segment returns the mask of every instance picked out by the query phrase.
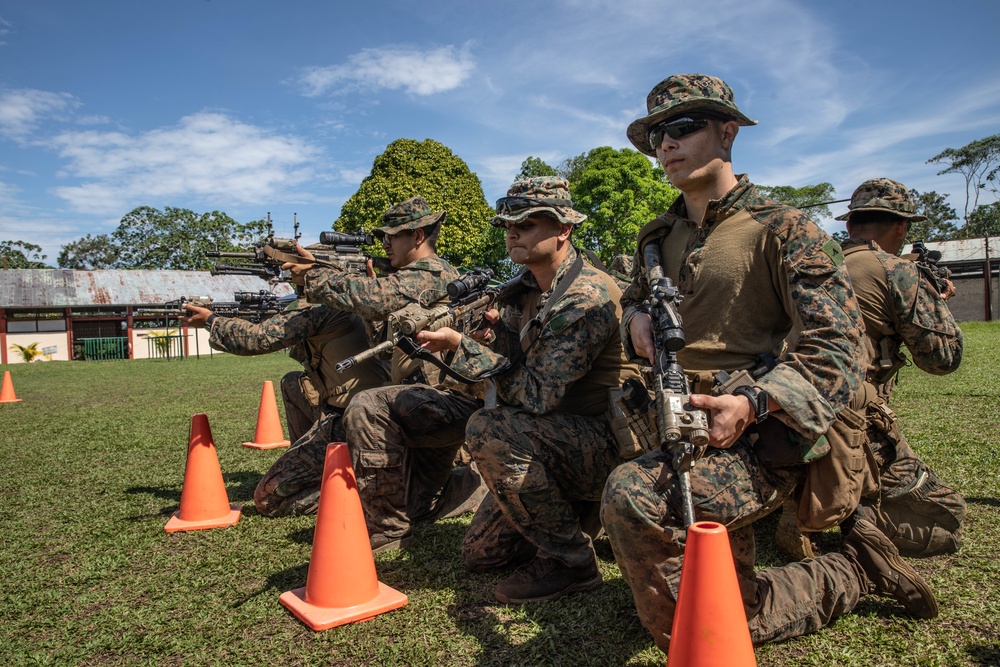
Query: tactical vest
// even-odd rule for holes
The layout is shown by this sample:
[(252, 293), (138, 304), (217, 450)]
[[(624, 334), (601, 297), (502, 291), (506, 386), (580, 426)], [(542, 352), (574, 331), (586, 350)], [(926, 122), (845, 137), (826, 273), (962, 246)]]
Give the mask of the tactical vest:
[(360, 391), (385, 385), (390, 379), (383, 362), (376, 360), (357, 365), (343, 373), (337, 373), (335, 363), (369, 349), (368, 337), (358, 315), (350, 314), (334, 327), (304, 341), (305, 358), (300, 360), (319, 395), (318, 400), (320, 405), (325, 404), (338, 408), (345, 408), (353, 395)]

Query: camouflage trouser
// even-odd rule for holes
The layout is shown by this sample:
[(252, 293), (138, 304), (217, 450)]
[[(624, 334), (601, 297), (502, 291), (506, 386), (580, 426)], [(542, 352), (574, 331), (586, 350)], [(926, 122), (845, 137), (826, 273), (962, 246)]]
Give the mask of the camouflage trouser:
[(872, 425), (868, 432), (874, 455), (880, 470), (880, 491), (877, 499), (863, 498), (861, 512), (881, 529), (892, 541), (904, 556), (925, 557), (956, 552), (960, 547), (964, 531), (963, 523), (966, 512), (966, 504), (963, 498), (918, 457), (895, 427), (888, 434)]
[[(728, 527), (738, 579), (754, 644), (782, 640), (815, 631), (854, 608), (863, 591), (860, 574), (842, 553), (825, 554), (815, 559), (754, 572), (755, 552), (753, 522), (778, 509), (801, 477), (805, 468), (762, 469), (750, 446), (742, 439), (730, 449), (709, 449), (691, 470), (691, 483), (697, 520), (716, 521)], [(640, 619), (665, 653), (668, 648), (683, 559), (685, 536), (676, 478), (669, 454), (656, 450), (620, 466), (610, 476), (604, 492), (601, 517), (623, 576), (631, 588)]]
[(392, 539), (409, 534), (411, 521), (431, 514), (449, 480), (456, 455), (464, 440), (466, 420), (482, 405), (480, 400), (449, 390), (438, 390), (426, 384), (392, 386), (362, 391), (353, 398), (344, 415), (344, 423), (367, 525), (370, 535), (380, 533)]
[(303, 371), (295, 371), (285, 374), (280, 383), (290, 441), (295, 444), (316, 422), (320, 418), (322, 410), (318, 405), (313, 405), (303, 393), (300, 382), (306, 375)]
[(463, 558), (470, 568), (481, 571), (511, 564), (535, 549), (572, 567), (590, 566), (595, 558), (591, 540), (582, 530), (572, 501), (599, 500), (608, 475), (620, 461), (617, 448), (607, 423), (601, 418), (558, 413), (535, 415), (517, 408), (503, 406), (490, 410), (480, 410), (470, 418), (466, 432), (466, 442), (491, 493), (477, 511), (462, 545)]
[(278, 458), (260, 481), (254, 491), (254, 500), (257, 510), (261, 515), (269, 517), (296, 516), (316, 513), (317, 509), (327, 446), (330, 442), (344, 442), (343, 411), (329, 407), (320, 418)]

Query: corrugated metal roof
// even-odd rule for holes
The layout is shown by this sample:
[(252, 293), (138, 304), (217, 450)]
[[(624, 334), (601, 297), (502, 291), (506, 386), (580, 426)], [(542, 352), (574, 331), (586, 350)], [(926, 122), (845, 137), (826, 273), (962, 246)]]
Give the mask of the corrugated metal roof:
[(213, 276), (207, 271), (101, 270), (88, 271), (61, 269), (0, 269), (0, 308), (58, 308), (100, 305), (124, 306), (152, 305), (191, 296), (210, 296), (216, 303), (233, 301), (235, 291), (271, 291), (279, 297), (293, 294), (293, 287), (286, 283), (278, 283), (272, 287), (264, 280), (255, 276), (225, 275)]
[[(941, 263), (982, 260), (986, 260), (986, 245), (983, 237), (959, 240), (938, 242), (926, 242), (925, 245), (928, 250), (939, 250), (942, 254)], [(1000, 237), (989, 237), (989, 254), (990, 258), (1000, 257)], [(902, 250), (902, 254), (912, 253), (912, 244), (906, 244)]]

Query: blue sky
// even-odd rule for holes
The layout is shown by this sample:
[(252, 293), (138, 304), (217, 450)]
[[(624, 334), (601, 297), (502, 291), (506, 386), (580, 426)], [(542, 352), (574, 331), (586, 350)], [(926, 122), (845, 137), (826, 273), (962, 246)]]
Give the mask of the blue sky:
[(760, 184), (797, 186), (829, 181), (843, 199), (864, 179), (887, 175), (919, 190), (946, 193), (960, 214), (964, 203), (964, 180), (925, 162), (942, 150), (1000, 132), (1000, 3), (995, 0), (794, 2), (787, 0), (677, 2), (673, 0), (575, 0), (484, 2), (448, 0), (351, 2), (224, 0), (122, 1), (0, 0), (0, 240), (21, 240), (41, 245), (53, 266), (62, 245), (88, 234), (111, 233), (124, 215), (139, 205), (223, 211), (242, 222), (271, 215), (281, 235), (289, 235), (295, 213), (307, 242), (329, 227), (385, 146), (399, 137), (443, 142), (479, 175), (488, 202), (502, 196), (527, 155), (540, 157), (553, 164), (599, 146), (627, 147), (626, 124), (643, 114), (649, 88), (672, 73), (697, 72), (720, 76), (734, 88), (739, 107), (761, 125), (742, 129), (734, 150), (734, 166)]

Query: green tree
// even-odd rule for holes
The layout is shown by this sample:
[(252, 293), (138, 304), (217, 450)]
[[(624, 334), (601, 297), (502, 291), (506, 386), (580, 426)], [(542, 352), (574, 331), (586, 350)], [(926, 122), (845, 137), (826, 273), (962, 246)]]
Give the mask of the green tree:
[(108, 234), (102, 234), (94, 236), (88, 235), (63, 246), (58, 256), (57, 260), (59, 268), (82, 270), (93, 270), (108, 269), (113, 267), (118, 255), (118, 251)]
[(758, 186), (759, 190), (767, 197), (784, 204), (801, 210), (812, 219), (815, 223), (820, 224), (822, 219), (833, 217), (828, 205), (833, 201), (835, 189), (832, 184), (825, 182), (813, 185), (808, 185), (796, 188), (789, 186)]
[(845, 231), (838, 231), (831, 234), (832, 238), (842, 245), (843, 245), (850, 240), (849, 234)]
[(522, 162), (520, 171), (515, 178), (515, 180), (520, 180), (533, 177), (554, 176), (558, 175), (557, 170), (539, 158), (530, 156)]
[(489, 225), (494, 212), (485, 199), (479, 177), (469, 169), (465, 162), (444, 145), (430, 139), (423, 140), (397, 139), (388, 145), (383, 153), (375, 159), (371, 172), (362, 182), (357, 192), (346, 201), (334, 226), (339, 231), (352, 232), (360, 228), (368, 230), (381, 225), (381, 215), (392, 205), (418, 195), (423, 196), (432, 209), (448, 211), (436, 246), (440, 255), (456, 266), (497, 266), (506, 256), (502, 230)]
[(110, 236), (118, 255), (112, 269), (205, 270), (211, 268), (214, 262), (205, 256), (206, 251), (215, 250), (231, 252), (247, 250), (256, 239), (267, 233), (264, 221), (255, 221), (245, 224), (238, 223), (227, 215), (218, 211), (201, 214), (185, 209), (168, 207), (163, 211), (144, 206), (135, 209), (123, 217), (118, 228)]
[(915, 201), (917, 213), (927, 216), (927, 220), (913, 223), (908, 234), (910, 240), (939, 241), (953, 240), (959, 237), (959, 230), (953, 222), (957, 222), (957, 214), (954, 208), (947, 204), (947, 194), (942, 195), (932, 191), (922, 193), (914, 189), (910, 191)]
[(653, 166), (648, 157), (631, 149), (614, 149), (610, 147), (599, 147), (566, 162), (573, 165), (574, 179), (569, 182), (575, 208), (589, 217), (575, 235), (578, 244), (593, 250), (607, 263), (617, 254), (634, 254), (637, 235), (640, 228), (656, 216), (664, 212), (680, 193), (667, 182), (661, 168)]
[(966, 226), (967, 238), (973, 238), (991, 236), (1000, 236), (1000, 202), (994, 202), (990, 204), (978, 206), (970, 215), (968, 225)]
[(970, 213), (977, 208), (980, 191), (989, 186), (996, 187), (997, 175), (1000, 168), (1000, 134), (993, 135), (973, 141), (958, 149), (948, 148), (926, 162), (948, 165), (937, 174), (959, 173), (964, 177), (966, 185), (966, 193), (963, 219), (968, 225)]
[(46, 255), (39, 254), (43, 248), (34, 244), (17, 240), (12, 241), (0, 241), (0, 269), (40, 269), (49, 268), (42, 260), (46, 259)]

